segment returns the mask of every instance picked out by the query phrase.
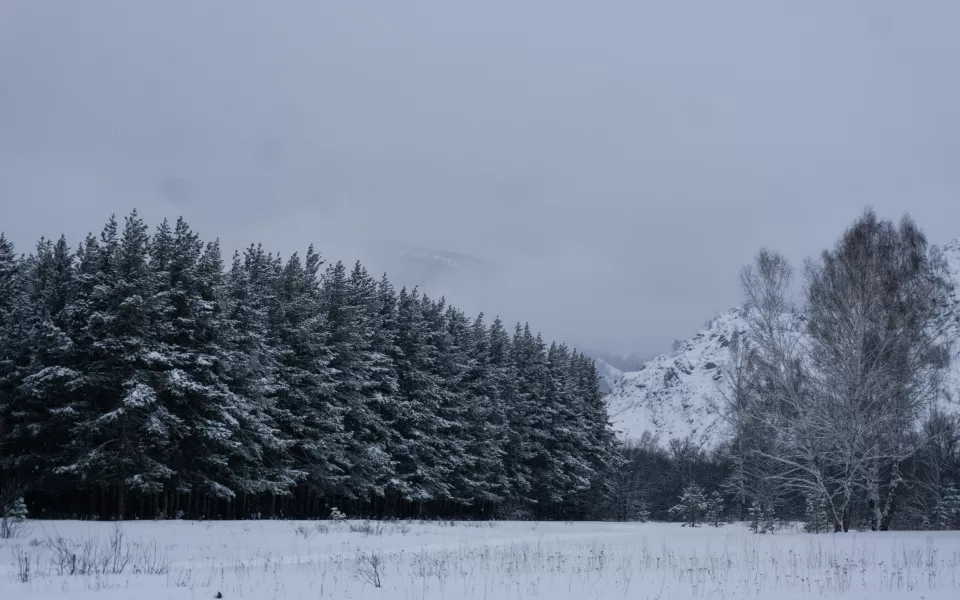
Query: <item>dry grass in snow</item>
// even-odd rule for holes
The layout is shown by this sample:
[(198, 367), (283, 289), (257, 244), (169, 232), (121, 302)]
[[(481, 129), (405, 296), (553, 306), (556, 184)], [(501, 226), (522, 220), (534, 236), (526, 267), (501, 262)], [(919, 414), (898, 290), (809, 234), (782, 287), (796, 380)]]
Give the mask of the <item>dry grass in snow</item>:
[(63, 521), (30, 523), (24, 537), (0, 541), (0, 599), (68, 598), (81, 600), (194, 598), (255, 599), (508, 599), (545, 598), (552, 600), (599, 598), (900, 598), (951, 599), (960, 597), (960, 532), (864, 533), (812, 535), (783, 531), (759, 537), (741, 526), (684, 528), (674, 524), (562, 523), (497, 522), (489, 523), (337, 521), (157, 522), (100, 523)]

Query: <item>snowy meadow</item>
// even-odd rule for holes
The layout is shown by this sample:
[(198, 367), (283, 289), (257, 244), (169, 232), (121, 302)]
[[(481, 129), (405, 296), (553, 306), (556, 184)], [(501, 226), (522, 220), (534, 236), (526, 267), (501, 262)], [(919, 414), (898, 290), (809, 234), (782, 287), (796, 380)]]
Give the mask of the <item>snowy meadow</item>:
[(960, 593), (960, 532), (809, 534), (784, 530), (766, 535), (751, 534), (742, 525), (691, 528), (655, 523), (435, 522), (337, 521), (130, 522), (34, 521), (20, 538), (0, 541), (0, 598), (208, 598), (289, 599), (312, 598), (469, 599), (549, 598), (553, 600), (592, 598), (956, 598)]

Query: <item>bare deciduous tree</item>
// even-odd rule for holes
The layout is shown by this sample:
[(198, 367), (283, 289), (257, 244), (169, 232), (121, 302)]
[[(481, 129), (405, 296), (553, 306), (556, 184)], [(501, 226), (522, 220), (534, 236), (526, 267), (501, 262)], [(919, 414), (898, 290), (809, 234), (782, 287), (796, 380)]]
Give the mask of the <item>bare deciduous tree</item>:
[(784, 257), (761, 250), (754, 264), (741, 272), (752, 348), (746, 358), (732, 355), (734, 369), (750, 370), (744, 382), (729, 374), (725, 416), (747, 441), (741, 443), (740, 460), (746, 461), (751, 454), (770, 461), (751, 475), (755, 481), (758, 477), (822, 502), (836, 530), (848, 530), (855, 498), (864, 497), (870, 508), (870, 527), (881, 530), (888, 529), (902, 483), (901, 465), (921, 447), (925, 439), (917, 426), (942, 394), (943, 372), (948, 363), (949, 321), (946, 309), (951, 290), (944, 265), (915, 224), (907, 217), (898, 224), (880, 220), (869, 210), (848, 229), (833, 248), (806, 264), (806, 305), (803, 317), (788, 302), (792, 271)]

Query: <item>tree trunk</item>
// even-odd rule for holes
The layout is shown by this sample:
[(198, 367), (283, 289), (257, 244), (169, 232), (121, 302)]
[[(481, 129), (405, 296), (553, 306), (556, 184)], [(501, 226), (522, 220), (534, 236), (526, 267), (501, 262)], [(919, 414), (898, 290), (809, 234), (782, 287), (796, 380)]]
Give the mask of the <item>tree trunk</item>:
[(888, 531), (892, 522), (893, 517), (895, 510), (896, 499), (902, 479), (899, 470), (900, 461), (896, 460), (893, 465), (891, 475), (890, 489), (888, 493), (880, 521), (879, 526), (879, 531)]
[(119, 478), (116, 484), (116, 503), (117, 511), (116, 520), (123, 520), (125, 513), (125, 491), (123, 479)]

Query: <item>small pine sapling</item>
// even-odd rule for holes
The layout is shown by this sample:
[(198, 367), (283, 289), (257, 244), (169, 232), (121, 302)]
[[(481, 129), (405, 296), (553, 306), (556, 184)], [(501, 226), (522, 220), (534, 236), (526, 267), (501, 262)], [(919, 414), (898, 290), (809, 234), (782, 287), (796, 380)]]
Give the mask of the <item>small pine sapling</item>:
[(828, 514), (826, 500), (821, 496), (807, 495), (805, 499), (806, 502), (804, 530), (809, 533), (823, 533), (831, 530), (831, 521)]
[(724, 500), (718, 491), (714, 491), (707, 501), (707, 507), (705, 517), (706, 521), (711, 525), (715, 527), (720, 527), (723, 523), (725, 512)]
[(680, 516), (684, 521), (684, 526), (696, 527), (701, 516), (705, 514), (708, 508), (708, 502), (703, 490), (698, 484), (691, 484), (684, 489), (678, 504), (669, 510), (670, 513)]

